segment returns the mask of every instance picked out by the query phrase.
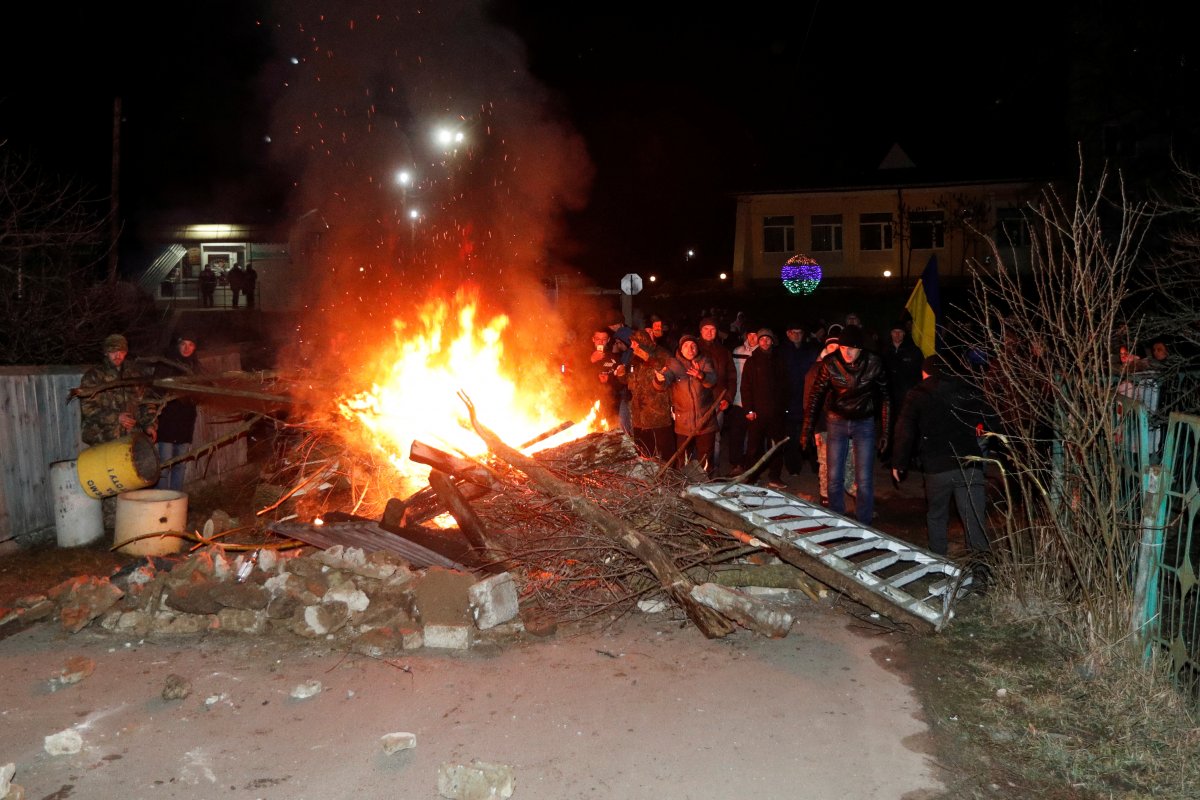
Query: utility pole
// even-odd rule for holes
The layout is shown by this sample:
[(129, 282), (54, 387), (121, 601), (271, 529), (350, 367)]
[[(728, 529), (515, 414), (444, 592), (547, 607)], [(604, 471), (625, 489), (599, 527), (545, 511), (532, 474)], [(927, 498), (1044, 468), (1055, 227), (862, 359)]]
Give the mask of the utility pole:
[(121, 98), (117, 96), (114, 100), (112, 158), (110, 207), (110, 248), (108, 256), (108, 281), (111, 285), (116, 283), (118, 269), (118, 240), (120, 228), (119, 213), (120, 206), (119, 195), (120, 141)]

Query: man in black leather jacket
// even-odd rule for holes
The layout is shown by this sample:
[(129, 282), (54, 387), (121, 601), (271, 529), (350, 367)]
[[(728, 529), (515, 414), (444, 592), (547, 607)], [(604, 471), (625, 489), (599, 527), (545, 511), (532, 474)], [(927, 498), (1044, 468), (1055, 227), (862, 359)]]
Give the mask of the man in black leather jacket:
[[(873, 486), (876, 450), (886, 450), (890, 403), (886, 373), (879, 355), (864, 350), (865, 339), (861, 327), (850, 325), (841, 330), (838, 350), (823, 358), (810, 395), (806, 400), (804, 427), (800, 436), (806, 447), (811, 441), (817, 415), (824, 409), (826, 428), (826, 457), (828, 469), (829, 508), (836, 513), (845, 514), (844, 476), (847, 454), (853, 442), (857, 490), (854, 517), (864, 525), (871, 525), (874, 514)], [(881, 434), (876, 448), (876, 416), (882, 419)]]

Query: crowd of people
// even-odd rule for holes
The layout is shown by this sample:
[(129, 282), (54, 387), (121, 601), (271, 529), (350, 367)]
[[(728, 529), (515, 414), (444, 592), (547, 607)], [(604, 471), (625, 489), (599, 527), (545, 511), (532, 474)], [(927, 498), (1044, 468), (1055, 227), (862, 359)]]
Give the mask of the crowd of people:
[[(806, 470), (816, 473), (819, 496), (811, 499), (869, 526), (874, 522), (876, 466), (898, 486), (912, 470), (923, 473), (930, 550), (945, 555), (951, 504), (962, 521), (967, 547), (974, 552), (988, 551), (986, 478), (989, 433), (1001, 430), (998, 416), (980, 394), (979, 361), (935, 352), (927, 357), (911, 338), (911, 320), (897, 320), (877, 335), (853, 312), (838, 322), (792, 320), (777, 329), (716, 309), (706, 309), (690, 324), (676, 325), (653, 313), (629, 325), (619, 312), (592, 331), (587, 355), (564, 352), (564, 373), (578, 377), (613, 426), (624, 428), (642, 454), (682, 468), (689, 463), (711, 478), (732, 478), (785, 490), (784, 472), (795, 478)], [(154, 442), (163, 471), (157, 488), (182, 490), (197, 417), (195, 400), (152, 390), (152, 379), (198, 374), (197, 336), (185, 330), (158, 358), (130, 359), (127, 337), (113, 333), (102, 342), (103, 357), (83, 375), (80, 388), (82, 440), (93, 447), (124, 437), (143, 436)], [(1121, 346), (1113, 355), (1113, 372), (1122, 376), (1120, 390), (1145, 401), (1147, 375), (1165, 374), (1180, 362), (1161, 339), (1141, 347)], [(254, 279), (238, 291), (253, 305)]]
[(875, 517), (875, 475), (877, 466), (889, 467), (897, 484), (918, 464), (925, 475), (931, 550), (944, 554), (951, 500), (955, 503), (972, 551), (988, 550), (983, 474), (984, 430), (993, 430), (997, 422), (970, 381), (941, 356), (926, 357), (912, 339), (909, 320), (897, 320), (883, 336), (865, 328), (855, 312), (836, 323), (789, 321), (782, 336), (740, 313), (731, 316), (714, 309), (704, 311), (693, 324), (675, 327), (657, 315), (648, 315), (630, 327), (619, 314), (591, 334), (591, 353), (582, 377), (601, 386), (603, 414), (630, 434), (642, 454), (680, 466), (692, 462), (711, 477), (739, 478), (778, 490), (785, 489), (784, 472), (796, 477), (807, 469), (817, 473), (821, 504), (870, 526)]

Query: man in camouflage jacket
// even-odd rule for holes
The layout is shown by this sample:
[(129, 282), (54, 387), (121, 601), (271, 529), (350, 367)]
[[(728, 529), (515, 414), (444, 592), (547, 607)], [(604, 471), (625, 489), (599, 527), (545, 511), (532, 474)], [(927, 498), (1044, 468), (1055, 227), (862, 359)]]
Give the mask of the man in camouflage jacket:
[(145, 398), (145, 385), (131, 385), (89, 392), (112, 382), (148, 377), (136, 364), (126, 363), (128, 344), (124, 336), (114, 333), (104, 340), (104, 359), (85, 373), (80, 383), (81, 432), (83, 441), (93, 447), (140, 431), (155, 439), (156, 407)]

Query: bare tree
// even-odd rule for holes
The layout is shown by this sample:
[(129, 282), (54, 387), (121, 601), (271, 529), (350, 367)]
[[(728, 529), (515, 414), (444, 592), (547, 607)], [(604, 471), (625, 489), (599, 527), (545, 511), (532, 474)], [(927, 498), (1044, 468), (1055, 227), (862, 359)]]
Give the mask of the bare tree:
[(140, 313), (141, 304), (132, 286), (103, 282), (103, 264), (106, 256), (108, 219), (102, 201), (92, 200), (80, 186), (45, 175), (35, 164), (10, 152), (0, 151), (0, 313), (6, 323), (0, 329), (0, 364), (26, 364), (78, 363), (96, 359), (98, 342), (108, 333), (127, 328)]
[(1103, 173), (1095, 190), (1088, 190), (1082, 168), (1070, 195), (1048, 188), (1037, 205), (1028, 204), (1026, 218), (1032, 237), (1031, 269), (1025, 273), (1006, 261), (1004, 244), (989, 239), (995, 270), (974, 269), (974, 329), (963, 334), (972, 348), (987, 355), (987, 367), (979, 382), (1004, 422), (1003, 438), (997, 438), (1009, 501), (1003, 540), (998, 545), (999, 573), (1007, 578), (1016, 598), (1039, 615), (1056, 619), (1090, 653), (1127, 636), (1133, 595), (1131, 576), (1136, 561), (1138, 533), (1128, 506), (1133, 500), (1123, 481), (1121, 419), (1115, 410), (1122, 395), (1119, 366), (1114, 363), (1117, 339), (1138, 335), (1142, 317), (1136, 307), (1138, 260), (1152, 209), (1127, 199), (1122, 182)]

